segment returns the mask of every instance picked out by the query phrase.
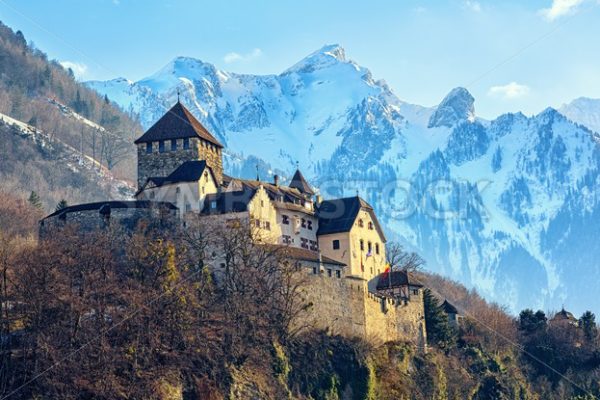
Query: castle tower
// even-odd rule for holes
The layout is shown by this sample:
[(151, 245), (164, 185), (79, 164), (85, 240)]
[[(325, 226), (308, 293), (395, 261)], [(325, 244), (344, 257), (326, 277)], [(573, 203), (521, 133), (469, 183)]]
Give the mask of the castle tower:
[(223, 175), (222, 153), (223, 145), (178, 101), (173, 107), (139, 138), (134, 142), (137, 146), (138, 160), (138, 189), (142, 186), (149, 177), (166, 177), (186, 161), (204, 160), (211, 169), (219, 187), (222, 183)]

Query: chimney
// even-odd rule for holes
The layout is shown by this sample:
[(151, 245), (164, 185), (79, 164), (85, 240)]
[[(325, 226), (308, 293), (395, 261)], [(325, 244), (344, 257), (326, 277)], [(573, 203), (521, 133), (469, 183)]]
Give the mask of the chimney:
[(276, 173), (276, 175), (274, 175), (274, 184), (275, 186), (279, 186), (279, 177)]

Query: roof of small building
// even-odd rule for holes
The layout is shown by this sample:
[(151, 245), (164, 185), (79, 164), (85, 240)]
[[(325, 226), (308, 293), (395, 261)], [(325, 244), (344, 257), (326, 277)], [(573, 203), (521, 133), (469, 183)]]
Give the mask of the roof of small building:
[(281, 250), (286, 255), (295, 260), (312, 262), (316, 263), (320, 262), (324, 264), (329, 265), (340, 267), (346, 266), (346, 264), (322, 255), (318, 252), (307, 249), (285, 245), (265, 245), (276, 249)]
[(315, 193), (306, 180), (302, 174), (299, 169), (297, 169), (289, 185), (290, 188), (296, 188), (300, 192), (307, 195), (313, 196)]
[(402, 270), (394, 270), (390, 271), (389, 269), (383, 273), (379, 275), (376, 288), (378, 290), (383, 290), (390, 289), (398, 287), (409, 286), (422, 287), (423, 285), (415, 280), (411, 279), (409, 272)]
[(231, 191), (205, 195), (204, 206), (200, 214), (222, 214), (229, 213), (244, 212), (248, 210), (248, 204), (254, 196), (255, 190), (245, 188), (238, 191)]
[(134, 142), (135, 144), (174, 139), (188, 138), (197, 137), (209, 142), (220, 148), (225, 147), (196, 119), (189, 110), (178, 101), (178, 102), (138, 139)]
[(563, 308), (562, 308), (560, 312), (556, 313), (552, 319), (552, 321), (565, 320), (573, 321), (577, 321), (577, 319), (571, 312), (567, 311)]
[(457, 309), (456, 307), (446, 300), (442, 303), (441, 307), (444, 311), (445, 313), (450, 314), (459, 314)]
[[(306, 200), (302, 193), (297, 189), (281, 185), (277, 185), (270, 183), (257, 180), (250, 180), (231, 178), (229, 186), (230, 190), (237, 190), (250, 189), (255, 191), (262, 186), (271, 200), (277, 202), (282, 202), (302, 205)], [(311, 211), (307, 209), (305, 212), (310, 213)]]
[(377, 230), (385, 243), (386, 240), (385, 235), (380, 225), (372, 206), (359, 196), (344, 198), (323, 201), (318, 207), (319, 225), (318, 235), (323, 235), (350, 231), (361, 209), (367, 211), (370, 215)]
[(176, 206), (169, 202), (145, 201), (107, 201), (101, 202), (80, 204), (66, 207), (56, 211), (44, 218), (44, 220), (49, 218), (66, 214), (73, 212), (88, 211), (92, 211), (97, 210), (105, 214), (107, 213), (109, 209), (137, 209), (160, 208), (164, 208), (175, 211), (179, 209)]
[(191, 182), (198, 182), (202, 177), (204, 172), (207, 171), (211, 174), (212, 178), (216, 182), (212, 169), (207, 165), (205, 160), (193, 160), (184, 162), (167, 177), (149, 177), (143, 185), (138, 190), (135, 195), (136, 196), (148, 188), (148, 184), (152, 183), (154, 188), (172, 184)]

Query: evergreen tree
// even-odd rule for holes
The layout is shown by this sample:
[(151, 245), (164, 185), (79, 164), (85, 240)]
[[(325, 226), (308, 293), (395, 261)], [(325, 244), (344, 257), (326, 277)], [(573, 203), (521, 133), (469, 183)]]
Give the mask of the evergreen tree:
[(67, 201), (65, 199), (61, 199), (56, 206), (55, 211), (59, 211), (67, 207), (68, 205)]
[(110, 102), (108, 97), (105, 93), (104, 100), (105, 104), (108, 104), (106, 105), (110, 104)]
[(584, 331), (585, 337), (589, 340), (593, 340), (597, 335), (597, 328), (595, 320), (595, 314), (590, 311), (586, 311), (579, 320), (579, 324), (580, 328)]
[(42, 209), (42, 203), (40, 198), (38, 194), (34, 191), (32, 191), (28, 199), (29, 204), (33, 207), (38, 209)]
[(433, 295), (429, 289), (425, 289), (424, 294), (424, 306), (427, 340), (429, 344), (437, 346), (441, 348), (447, 348), (452, 346), (456, 340), (455, 330), (450, 326), (447, 315), (441, 307), (437, 299)]
[(525, 309), (520, 313), (519, 318), (519, 329), (529, 334), (535, 333), (541, 330), (546, 327), (547, 319), (544, 312), (540, 310), (534, 313), (532, 309)]

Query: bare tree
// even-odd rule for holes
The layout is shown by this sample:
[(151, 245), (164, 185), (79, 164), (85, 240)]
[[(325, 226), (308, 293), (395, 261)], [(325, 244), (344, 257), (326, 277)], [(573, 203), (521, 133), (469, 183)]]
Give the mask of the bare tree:
[(105, 130), (98, 131), (100, 132), (101, 160), (105, 159), (108, 170), (112, 170), (117, 164), (126, 159), (128, 154), (131, 149), (131, 144), (127, 142), (117, 135)]
[(389, 242), (386, 246), (386, 253), (387, 261), (391, 268), (411, 272), (419, 271), (426, 261), (421, 256), (414, 252), (408, 252), (397, 242)]

